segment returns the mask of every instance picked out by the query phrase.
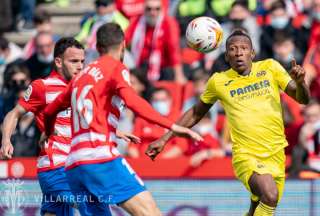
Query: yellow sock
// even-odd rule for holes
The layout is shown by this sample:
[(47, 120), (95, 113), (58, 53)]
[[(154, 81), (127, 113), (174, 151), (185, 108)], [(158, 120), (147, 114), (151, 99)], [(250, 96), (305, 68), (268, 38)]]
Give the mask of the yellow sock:
[(275, 207), (271, 207), (265, 204), (260, 201), (259, 204), (256, 209), (254, 213), (254, 216), (273, 216), (275, 211)]

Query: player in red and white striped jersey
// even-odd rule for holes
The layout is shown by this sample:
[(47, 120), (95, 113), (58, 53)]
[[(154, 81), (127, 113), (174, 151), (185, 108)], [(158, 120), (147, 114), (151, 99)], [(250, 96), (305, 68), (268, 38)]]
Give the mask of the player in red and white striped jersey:
[(100, 58), (86, 67), (83, 71), (72, 80), (65, 92), (61, 93), (57, 99), (45, 109), (46, 122), (45, 126), (48, 134), (52, 132), (51, 119), (59, 110), (72, 106), (72, 136), (71, 149), (66, 162), (66, 171), (70, 186), (74, 194), (78, 196), (84, 195), (94, 198), (89, 202), (85, 200), (77, 203), (82, 215), (106, 215), (104, 210), (108, 204), (118, 204), (132, 215), (147, 216), (154, 216), (161, 215), (150, 193), (146, 191), (144, 184), (127, 163), (119, 154), (116, 148), (115, 135), (121, 110), (126, 106), (145, 119), (182, 134), (188, 135), (197, 140), (203, 139), (193, 131), (174, 124), (154, 110), (145, 100), (138, 96), (130, 86), (129, 72), (121, 62), (125, 47), (124, 36), (119, 24), (109, 23), (100, 27), (97, 33), (97, 49), (100, 54)]
[[(54, 50), (54, 60), (53, 69), (48, 77), (33, 81), (26, 91), (24, 97), (19, 100), (15, 108), (7, 114), (3, 123), (3, 132), (1, 152), (2, 157), (10, 159), (14, 149), (11, 143), (10, 138), (16, 127), (18, 119), (28, 112), (32, 112), (35, 116), (36, 123), (41, 132), (44, 128), (43, 109), (55, 99), (60, 93), (64, 91), (72, 77), (81, 71), (84, 65), (84, 49), (82, 45), (73, 38), (61, 38), (56, 44)], [(71, 199), (72, 194), (65, 176), (64, 167), (67, 156), (70, 150), (71, 136), (71, 110), (70, 108), (58, 113), (56, 120), (54, 124), (55, 133), (51, 135), (41, 150), (37, 163), (37, 168), (39, 181), (44, 197), (41, 208), (41, 214), (69, 215), (73, 215), (73, 211), (71, 206), (73, 202)], [(69, 202), (60, 202), (66, 200)]]

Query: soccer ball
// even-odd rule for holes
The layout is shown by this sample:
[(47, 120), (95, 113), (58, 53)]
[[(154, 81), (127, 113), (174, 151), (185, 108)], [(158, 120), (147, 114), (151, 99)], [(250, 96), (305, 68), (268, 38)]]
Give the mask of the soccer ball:
[(212, 51), (220, 46), (223, 38), (223, 31), (220, 25), (215, 19), (208, 17), (202, 16), (204, 17), (199, 17), (194, 19), (189, 23), (187, 27), (186, 34), (187, 45), (191, 48), (197, 51), (205, 53)]

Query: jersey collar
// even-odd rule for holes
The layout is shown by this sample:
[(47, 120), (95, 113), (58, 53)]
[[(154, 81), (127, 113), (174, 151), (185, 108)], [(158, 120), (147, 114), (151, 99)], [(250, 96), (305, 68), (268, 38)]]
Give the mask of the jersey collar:
[(52, 70), (49, 76), (52, 78), (55, 77), (53, 78), (57, 78), (61, 80), (65, 83), (67, 84), (68, 82), (61, 74), (54, 70)]

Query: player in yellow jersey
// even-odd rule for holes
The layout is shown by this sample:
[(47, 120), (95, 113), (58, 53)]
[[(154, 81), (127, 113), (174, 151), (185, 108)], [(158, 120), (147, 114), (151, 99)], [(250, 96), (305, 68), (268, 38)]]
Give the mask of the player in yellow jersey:
[[(276, 207), (283, 193), (285, 177), (285, 158), (284, 149), (287, 145), (284, 129), (280, 99), (280, 91), (283, 91), (300, 103), (307, 104), (309, 100), (309, 91), (304, 81), (305, 71), (293, 61), (291, 70), (289, 74), (277, 61), (270, 59), (256, 62), (252, 62), (255, 55), (250, 37), (241, 30), (235, 30), (228, 38), (226, 42), (226, 53), (225, 57), (231, 68), (226, 71), (212, 75), (207, 84), (206, 88), (199, 101), (178, 120), (177, 124), (191, 128), (204, 116), (216, 101), (220, 100), (225, 110), (231, 135), (233, 156), (232, 162), (236, 176), (246, 187), (251, 193), (251, 206), (248, 215), (261, 216), (273, 215)], [(161, 152), (167, 142), (173, 135), (169, 132), (156, 141), (150, 144), (146, 154), (153, 159)]]

